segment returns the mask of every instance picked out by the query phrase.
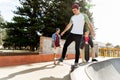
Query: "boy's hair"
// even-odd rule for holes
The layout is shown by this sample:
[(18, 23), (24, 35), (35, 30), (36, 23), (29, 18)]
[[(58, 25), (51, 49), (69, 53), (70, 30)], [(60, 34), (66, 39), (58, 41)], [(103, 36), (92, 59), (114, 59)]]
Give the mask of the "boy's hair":
[(76, 3), (72, 5), (72, 9), (77, 8), (75, 9), (79, 9), (79, 5)]
[(86, 32), (89, 32), (89, 36), (90, 35), (90, 31), (89, 30), (85, 30), (83, 34), (84, 36)]
[(89, 32), (90, 34), (90, 31), (88, 30), (84, 32)]
[(56, 28), (56, 33), (59, 29), (60, 31), (60, 28)]

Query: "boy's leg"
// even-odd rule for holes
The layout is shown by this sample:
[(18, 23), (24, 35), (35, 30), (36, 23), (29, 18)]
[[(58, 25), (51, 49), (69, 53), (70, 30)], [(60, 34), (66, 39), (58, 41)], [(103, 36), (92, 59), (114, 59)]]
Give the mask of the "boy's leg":
[(95, 55), (94, 46), (92, 39), (89, 40), (89, 44), (91, 47), (91, 51), (92, 55), (91, 53), (92, 57), (92, 61), (98, 61), (95, 59)]
[(61, 47), (56, 47), (56, 49), (54, 49), (54, 56), (53, 54), (54, 58), (54, 64), (58, 64), (56, 62), (57, 57), (56, 54), (60, 52), (58, 52), (60, 48)]
[(76, 35), (75, 38), (75, 48), (76, 52), (75, 57), (75, 63), (76, 65), (79, 61), (80, 53), (80, 48), (79, 50), (80, 46), (82, 35)]
[(91, 56), (92, 54), (92, 59), (94, 59), (95, 58), (94, 47), (92, 39), (90, 39), (89, 42), (88, 42), (91, 47), (91, 54), (92, 52)]
[(54, 64), (56, 64), (56, 53), (54, 53)]
[(73, 38), (72, 34), (68, 34), (70, 35), (68, 36), (63, 47), (61, 59), (60, 57), (59, 61), (62, 62), (63, 62), (64, 58), (65, 58), (67, 50), (67, 48), (71, 43), (74, 39)]
[(80, 46), (81, 52), (81, 56), (83, 64), (85, 61), (86, 63), (85, 59), (84, 50), (83, 48), (85, 43), (83, 41)]
[(56, 63), (56, 58), (55, 60), (56, 56), (56, 49), (53, 48), (52, 51), (53, 49), (53, 59), (55, 65)]
[(95, 57), (95, 55), (94, 48), (91, 48), (92, 58), (93, 60)]
[(84, 49), (81, 49), (81, 53), (82, 63), (87, 62), (85, 60)]

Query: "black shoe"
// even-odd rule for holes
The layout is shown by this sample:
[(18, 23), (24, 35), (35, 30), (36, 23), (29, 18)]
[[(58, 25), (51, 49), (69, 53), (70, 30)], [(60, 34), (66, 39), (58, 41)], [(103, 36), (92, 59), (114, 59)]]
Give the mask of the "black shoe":
[(63, 62), (63, 58), (61, 58), (57, 60), (60, 62)]
[(63, 62), (63, 58), (58, 59), (56, 60), (56, 64), (59, 65), (61, 61), (62, 62)]
[(80, 64), (76, 63), (74, 64), (74, 68), (76, 68), (80, 66), (78, 65)]
[(96, 59), (92, 59), (92, 62), (97, 61), (99, 60)]

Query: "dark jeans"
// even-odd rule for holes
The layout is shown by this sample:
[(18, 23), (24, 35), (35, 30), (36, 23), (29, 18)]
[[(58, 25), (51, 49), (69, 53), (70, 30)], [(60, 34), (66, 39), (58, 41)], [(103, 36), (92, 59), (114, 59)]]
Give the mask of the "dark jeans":
[(79, 51), (81, 41), (82, 35), (74, 34), (70, 33), (67, 38), (64, 45), (61, 58), (64, 59), (66, 54), (67, 48), (71, 43), (71, 42), (75, 41), (75, 52), (76, 50), (75, 59), (75, 63), (78, 63), (79, 62), (80, 50)]

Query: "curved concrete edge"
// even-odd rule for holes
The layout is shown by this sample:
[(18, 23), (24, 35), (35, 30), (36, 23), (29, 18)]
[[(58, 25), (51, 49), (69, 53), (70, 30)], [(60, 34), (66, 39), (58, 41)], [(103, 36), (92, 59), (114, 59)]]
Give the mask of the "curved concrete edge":
[(86, 64), (88, 65), (81, 66), (75, 70), (70, 74), (71, 80), (120, 80), (120, 58), (115, 58), (111, 59), (103, 61), (92, 63)]
[(120, 58), (114, 58), (116, 59), (111, 59), (109, 60), (118, 72), (120, 73)]
[(90, 64), (92, 63), (87, 64), (82, 66), (81, 66), (73, 71), (70, 75), (71, 79), (72, 80), (90, 80), (87, 74), (86, 73), (86, 67)]
[[(92, 64), (88, 66), (87, 65), (86, 72), (86, 73), (90, 79), (91, 80), (120, 80), (120, 74), (116, 68), (117, 67), (113, 65), (115, 64), (111, 64), (114, 63), (115, 60), (107, 60), (105, 61), (104, 61)], [(117, 64), (119, 64), (119, 66), (120, 66), (118, 58), (117, 60), (116, 58)]]

